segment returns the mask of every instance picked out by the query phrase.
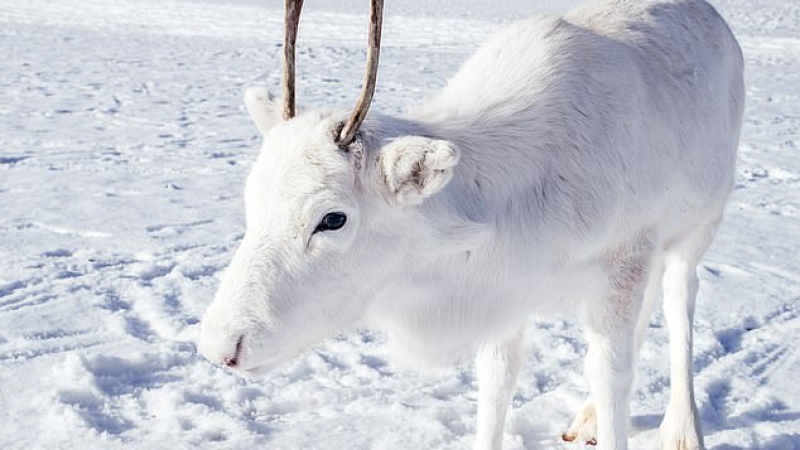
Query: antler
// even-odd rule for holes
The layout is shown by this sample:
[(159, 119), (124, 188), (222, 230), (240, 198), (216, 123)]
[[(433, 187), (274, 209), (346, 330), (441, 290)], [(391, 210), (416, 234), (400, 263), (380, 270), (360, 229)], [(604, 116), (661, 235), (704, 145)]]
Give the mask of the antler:
[[(375, 90), (379, 60), (383, 9), (383, 0), (371, 0), (370, 9), (370, 27), (367, 54), (367, 61), (362, 90), (353, 113), (343, 127), (338, 137), (338, 142), (342, 147), (349, 145), (353, 140), (369, 109)], [(283, 116), (286, 121), (295, 116), (295, 47), (300, 14), (304, 0), (286, 0), (285, 6), (284, 68), (283, 77), (284, 95)]]
[(339, 145), (344, 146), (348, 145), (353, 141), (360, 126), (365, 118), (370, 106), (375, 89), (380, 50), (381, 33), (382, 25), (383, 0), (372, 0), (370, 7), (370, 27), (368, 45), (366, 70), (361, 94), (357, 102), (355, 109), (341, 131), (338, 141)]
[(285, 20), (284, 53), (283, 88), (283, 114), (284, 120), (289, 120), (295, 116), (295, 47), (300, 15), (304, 0), (285, 0)]

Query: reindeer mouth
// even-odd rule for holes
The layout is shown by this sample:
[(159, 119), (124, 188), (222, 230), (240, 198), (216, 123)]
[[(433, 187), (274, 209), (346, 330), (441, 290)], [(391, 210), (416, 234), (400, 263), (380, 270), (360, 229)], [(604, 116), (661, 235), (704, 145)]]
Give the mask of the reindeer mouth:
[(251, 349), (245, 343), (240, 354), (239, 362), (236, 366), (228, 367), (233, 371), (247, 379), (254, 379), (263, 378), (270, 373), (283, 362), (288, 358), (282, 358), (280, 353), (271, 354), (265, 357), (259, 357), (259, 355), (253, 353)]

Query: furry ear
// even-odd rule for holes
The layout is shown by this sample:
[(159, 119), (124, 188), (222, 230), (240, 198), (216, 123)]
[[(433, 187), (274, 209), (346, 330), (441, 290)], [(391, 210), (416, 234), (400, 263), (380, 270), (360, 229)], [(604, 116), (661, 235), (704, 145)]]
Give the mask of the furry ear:
[(249, 114), (252, 120), (262, 135), (266, 135), (281, 119), (281, 114), (280, 107), (273, 97), (265, 88), (259, 87), (250, 87), (245, 90), (244, 97), (244, 101)]
[(382, 173), (386, 186), (399, 205), (411, 206), (420, 204), (423, 200), (439, 191), (449, 182), (453, 175), (453, 167), (458, 163), (460, 156), (459, 150), (450, 141), (438, 140), (417, 136), (406, 136), (397, 139), (384, 146), (381, 150), (380, 164)]

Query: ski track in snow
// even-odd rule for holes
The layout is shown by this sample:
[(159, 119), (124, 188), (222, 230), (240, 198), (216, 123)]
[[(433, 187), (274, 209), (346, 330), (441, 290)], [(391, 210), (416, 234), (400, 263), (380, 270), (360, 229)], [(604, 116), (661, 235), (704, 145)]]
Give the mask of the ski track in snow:
[[(194, 353), (199, 320), (243, 231), (242, 185), (259, 140), (240, 102), (244, 87), (259, 83), (279, 92), (282, 2), (238, 0), (117, 0), (0, 2), (0, 117), (0, 386), (0, 449), (228, 448), (315, 449), (469, 449), (474, 431), (476, 380), (470, 363), (432, 374), (418, 374), (392, 364), (381, 335), (362, 330), (333, 338), (259, 382), (249, 382), (207, 363)], [(702, 282), (697, 313), (695, 360), (697, 394), (709, 450), (800, 450), (800, 364), (796, 347), (800, 332), (800, 5), (791, 0), (719, 0), (716, 4), (737, 33), (746, 56), (748, 101), (734, 193), (719, 236), (700, 268)], [(558, 2), (457, 0), (445, 15), (433, 0), (389, 2), (375, 109), (394, 114), (440, 88), (469, 53), (504, 22), (535, 10), (567, 8)], [(528, 358), (507, 424), (507, 449), (576, 448), (556, 441), (586, 394), (581, 365), (586, 346), (571, 316), (532, 322), (527, 335)], [(347, 11), (359, 2), (349, 0), (335, 5), (309, 2), (301, 26), (298, 80), (300, 105), (350, 106), (359, 92), (367, 17)], [(632, 449), (656, 448), (659, 422), (667, 400), (666, 330), (659, 312), (652, 319), (632, 395)]]

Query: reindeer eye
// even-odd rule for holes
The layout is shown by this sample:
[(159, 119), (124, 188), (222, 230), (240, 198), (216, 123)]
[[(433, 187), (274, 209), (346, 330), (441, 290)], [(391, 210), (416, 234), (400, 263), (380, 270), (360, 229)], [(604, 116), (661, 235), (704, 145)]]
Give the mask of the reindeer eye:
[(314, 232), (318, 232), (332, 230), (337, 230), (341, 228), (346, 224), (347, 218), (345, 214), (340, 212), (332, 212), (334, 213), (329, 213), (324, 216), (316, 228)]

